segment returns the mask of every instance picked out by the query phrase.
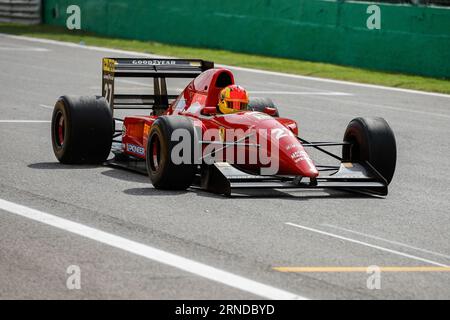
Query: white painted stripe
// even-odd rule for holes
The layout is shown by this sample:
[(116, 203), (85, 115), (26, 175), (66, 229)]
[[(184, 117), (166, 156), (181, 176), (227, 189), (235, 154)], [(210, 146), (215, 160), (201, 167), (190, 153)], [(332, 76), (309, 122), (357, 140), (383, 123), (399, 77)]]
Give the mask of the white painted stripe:
[(292, 223), (288, 222), (286, 224), (294, 227), (328, 236), (342, 240), (348, 241), (353, 243), (376, 249), (394, 254), (419, 261), (442, 267), (450, 267), (444, 264), (427, 259), (413, 255), (412, 255), (395, 250), (375, 245), (365, 242), (357, 240), (327, 232), (312, 228)]
[(141, 86), (149, 88), (152, 88), (153, 86), (154, 85), (144, 83), (137, 81), (122, 79), (117, 79), (118, 82), (130, 84)]
[(0, 51), (15, 51), (13, 52), (22, 51), (40, 52), (47, 52), (51, 50), (45, 48), (29, 47), (0, 47)]
[(323, 78), (319, 78), (315, 77), (290, 74), (272, 71), (263, 70), (240, 67), (228, 66), (223, 66), (231, 69), (255, 73), (286, 77), (314, 81), (331, 83), (345, 85), (361, 87), (376, 89), (394, 91), (413, 94), (426, 95), (446, 98), (450, 98), (450, 94), (445, 94), (439, 93), (422, 91), (410, 89), (397, 88), (371, 84), (360, 83), (349, 81), (338, 80)]
[(48, 120), (0, 120), (0, 123), (49, 123), (52, 121)]
[(21, 205), (0, 199), (0, 209), (20, 216), (52, 226), (59, 229), (73, 233), (78, 235), (146, 258), (196, 275), (264, 298), (273, 299), (296, 299), (301, 300), (307, 298), (254, 281), (195, 261), (161, 250), (118, 236), (78, 223)]
[[(356, 99), (355, 101), (351, 100), (345, 100), (345, 104), (342, 104), (342, 107), (348, 107), (348, 104), (351, 104), (360, 107), (379, 109), (379, 108), (389, 110), (399, 111), (403, 113), (409, 113), (420, 114), (428, 116), (433, 116), (441, 118), (450, 118), (450, 115), (439, 113), (432, 112), (428, 111), (415, 110), (411, 109), (403, 108), (396, 107), (373, 103), (372, 101), (371, 103), (365, 102), (360, 100), (362, 99)], [(337, 102), (335, 101), (330, 98), (322, 96), (321, 96), (317, 99), (322, 99), (333, 102)]]
[(39, 106), (47, 109), (54, 109), (54, 107), (52, 106), (41, 104), (39, 104)]
[(335, 96), (353, 96), (353, 94), (340, 92), (319, 92), (321, 91), (313, 92), (305, 92), (297, 91), (299, 92), (287, 91), (251, 91), (248, 93), (253, 94), (263, 94), (284, 95), (314, 95)]
[(322, 224), (322, 226), (324, 226), (351, 233), (363, 236), (369, 238), (381, 241), (392, 244), (419, 251), (433, 255), (438, 256), (445, 258), (450, 259), (450, 256), (430, 250), (424, 249), (406, 244), (401, 242), (385, 239), (384, 238), (368, 234), (337, 226), (330, 224)]
[(108, 48), (95, 46), (91, 46), (74, 43), (47, 39), (40, 38), (36, 38), (24, 36), (19, 36), (1, 33), (0, 35), (9, 38), (18, 40), (22, 40), (32, 42), (56, 45), (74, 48), (79, 48), (94, 51), (110, 53), (115, 53), (119, 54), (128, 55), (132, 54), (136, 56), (149, 57), (162, 57), (160, 56), (132, 51)]
[[(248, 72), (292, 78), (307, 80), (339, 84), (384, 90), (394, 91), (414, 94), (434, 96), (446, 98), (450, 98), (450, 95), (444, 94), (407, 89), (389, 87), (378, 85), (359, 83), (348, 81), (337, 80), (307, 76), (298, 75), (257, 69), (253, 69), (242, 67), (238, 67), (218, 64), (215, 66), (228, 68)], [(40, 43), (59, 45), (69, 47), (73, 47), (102, 52), (116, 53), (120, 54), (156, 58), (172, 58), (174, 57), (161, 56), (132, 51), (103, 48), (104, 47), (89, 46), (72, 43), (46, 39), (35, 38), (23, 36), (18, 36), (0, 33), (0, 35), (9, 38)]]

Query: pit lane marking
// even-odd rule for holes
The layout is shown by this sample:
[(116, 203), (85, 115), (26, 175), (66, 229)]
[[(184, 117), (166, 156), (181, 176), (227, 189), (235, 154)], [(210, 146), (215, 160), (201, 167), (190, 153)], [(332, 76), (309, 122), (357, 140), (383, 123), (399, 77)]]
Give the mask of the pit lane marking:
[(346, 241), (361, 245), (382, 251), (394, 254), (400, 256), (423, 262), (440, 267), (450, 267), (450, 266), (431, 260), (420, 257), (402, 252), (384, 247), (376, 245), (350, 238), (342, 236), (316, 229), (289, 222), (285, 223), (285, 224), (293, 227), (324, 235)]
[(411, 249), (438, 256), (445, 258), (450, 259), (450, 256), (448, 255), (425, 249), (420, 248), (413, 246), (400, 242), (386, 239), (376, 236), (356, 231), (350, 229), (344, 228), (330, 224), (322, 224), (322, 226), (328, 227), (347, 232), (373, 239), (381, 241)]
[[(361, 272), (363, 273), (367, 273), (369, 267), (274, 267), (273, 270), (285, 273), (357, 273)], [(378, 271), (385, 272), (399, 273), (412, 272), (450, 272), (450, 267), (435, 267), (425, 266), (413, 267), (391, 266), (386, 266), (382, 267), (380, 266)]]
[(13, 214), (23, 217), (93, 240), (128, 252), (184, 271), (240, 290), (268, 299), (295, 300), (307, 300), (305, 297), (248, 279), (186, 258), (137, 242), (78, 223), (53, 215), (21, 205), (1, 199), (0, 200), (0, 209)]

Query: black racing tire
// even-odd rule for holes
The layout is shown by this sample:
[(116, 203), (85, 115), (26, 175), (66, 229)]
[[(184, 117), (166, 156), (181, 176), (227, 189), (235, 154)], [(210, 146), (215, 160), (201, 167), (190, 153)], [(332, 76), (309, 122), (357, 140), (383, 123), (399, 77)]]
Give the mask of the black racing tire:
[(51, 130), (52, 146), (56, 157), (62, 164), (99, 164), (107, 160), (111, 148), (114, 128), (112, 114), (108, 104), (103, 97), (95, 96), (84, 96), (80, 97), (70, 96), (63, 96), (58, 99), (55, 105), (52, 117)]
[(344, 145), (342, 151), (343, 160), (352, 162), (367, 161), (385, 178), (388, 184), (391, 182), (395, 171), (397, 155), (396, 140), (393, 132), (385, 119), (377, 117), (371, 118), (363, 118), (359, 117), (352, 120), (347, 127), (344, 136), (344, 141), (352, 143), (352, 145)]
[(276, 111), (275, 115), (272, 116), (276, 117), (279, 117), (279, 113), (278, 109), (270, 98), (252, 98), (254, 99), (250, 99), (248, 106), (248, 110), (252, 111), (256, 111), (260, 112), (265, 113), (265, 108), (267, 107), (275, 109)]
[[(185, 190), (192, 184), (197, 170), (197, 166), (194, 157), (195, 130), (192, 121), (185, 117), (181, 116), (160, 116), (152, 125), (148, 140), (146, 154), (146, 163), (148, 174), (153, 185), (156, 189), (175, 190)], [(172, 133), (178, 129), (186, 130), (188, 141), (182, 141), (189, 143), (190, 151), (190, 156), (188, 160), (182, 163), (175, 163), (171, 156), (174, 148), (180, 141), (171, 141)]]

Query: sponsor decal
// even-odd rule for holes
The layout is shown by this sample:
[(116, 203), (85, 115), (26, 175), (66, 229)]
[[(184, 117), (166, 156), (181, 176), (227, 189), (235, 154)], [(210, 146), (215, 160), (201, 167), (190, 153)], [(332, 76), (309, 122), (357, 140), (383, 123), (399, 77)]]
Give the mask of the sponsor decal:
[(353, 164), (349, 162), (345, 162), (347, 163), (342, 163), (342, 165), (346, 168), (353, 168)]
[(144, 156), (145, 154), (145, 149), (143, 147), (137, 146), (133, 144), (127, 144), (127, 151), (138, 155)]
[(295, 144), (290, 144), (286, 146), (286, 150), (288, 151), (294, 148), (297, 148), (297, 145)]
[(114, 80), (114, 76), (113, 75), (109, 73), (105, 73), (103, 77), (104, 80), (107, 81), (112, 81)]
[(194, 114), (198, 112), (202, 107), (202, 105), (198, 102), (194, 102), (194, 104), (193, 102), (186, 112), (189, 113)]
[(144, 137), (148, 137), (150, 133), (150, 129), (151, 129), (150, 125), (146, 124), (144, 126)]
[(296, 151), (291, 154), (291, 159), (295, 161), (296, 163), (300, 161), (308, 161), (309, 159), (309, 158), (308, 154), (304, 151)]
[(219, 133), (220, 141), (223, 142), (225, 141), (225, 129), (224, 127), (220, 127), (219, 129)]
[(289, 130), (286, 128), (274, 128), (276, 129), (272, 129), (272, 133), (274, 134), (276, 139), (279, 140), (284, 137), (289, 136), (293, 136), (293, 133)]
[(103, 60), (103, 71), (107, 72), (111, 72), (114, 73), (115, 71), (115, 67), (116, 61), (114, 59), (110, 59), (106, 58), (104, 59)]
[(137, 65), (175, 65), (177, 61), (173, 60), (134, 60), (133, 59), (132, 64)]

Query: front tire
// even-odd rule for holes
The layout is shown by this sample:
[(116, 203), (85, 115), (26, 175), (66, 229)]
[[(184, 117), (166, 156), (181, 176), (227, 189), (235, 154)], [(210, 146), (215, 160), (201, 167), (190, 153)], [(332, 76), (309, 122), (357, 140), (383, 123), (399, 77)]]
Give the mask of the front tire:
[(384, 118), (375, 117), (377, 118), (363, 118), (359, 117), (352, 120), (349, 124), (344, 135), (344, 141), (352, 143), (352, 145), (344, 145), (342, 152), (344, 161), (357, 162), (367, 161), (385, 178), (388, 184), (391, 182), (395, 171), (397, 154), (396, 143), (394, 133)]
[[(194, 160), (194, 153), (195, 132), (193, 124), (188, 118), (180, 116), (161, 116), (153, 123), (148, 140), (146, 154), (146, 164), (148, 173), (154, 187), (158, 189), (175, 190), (186, 190), (192, 183), (196, 174), (197, 166)], [(177, 130), (181, 130), (177, 132), (184, 133), (183, 139), (188, 139), (182, 141), (186, 147), (190, 148), (190, 155), (180, 154), (186, 161), (182, 163), (178, 163), (172, 157), (172, 151), (180, 141), (172, 141), (172, 135)], [(182, 153), (188, 150), (183, 149)]]
[(85, 97), (63, 96), (58, 99), (55, 105), (52, 117), (51, 132), (53, 150), (56, 157), (62, 164), (98, 164), (104, 162), (107, 158), (111, 150), (113, 131), (113, 119), (111, 111), (106, 100), (102, 97)]

